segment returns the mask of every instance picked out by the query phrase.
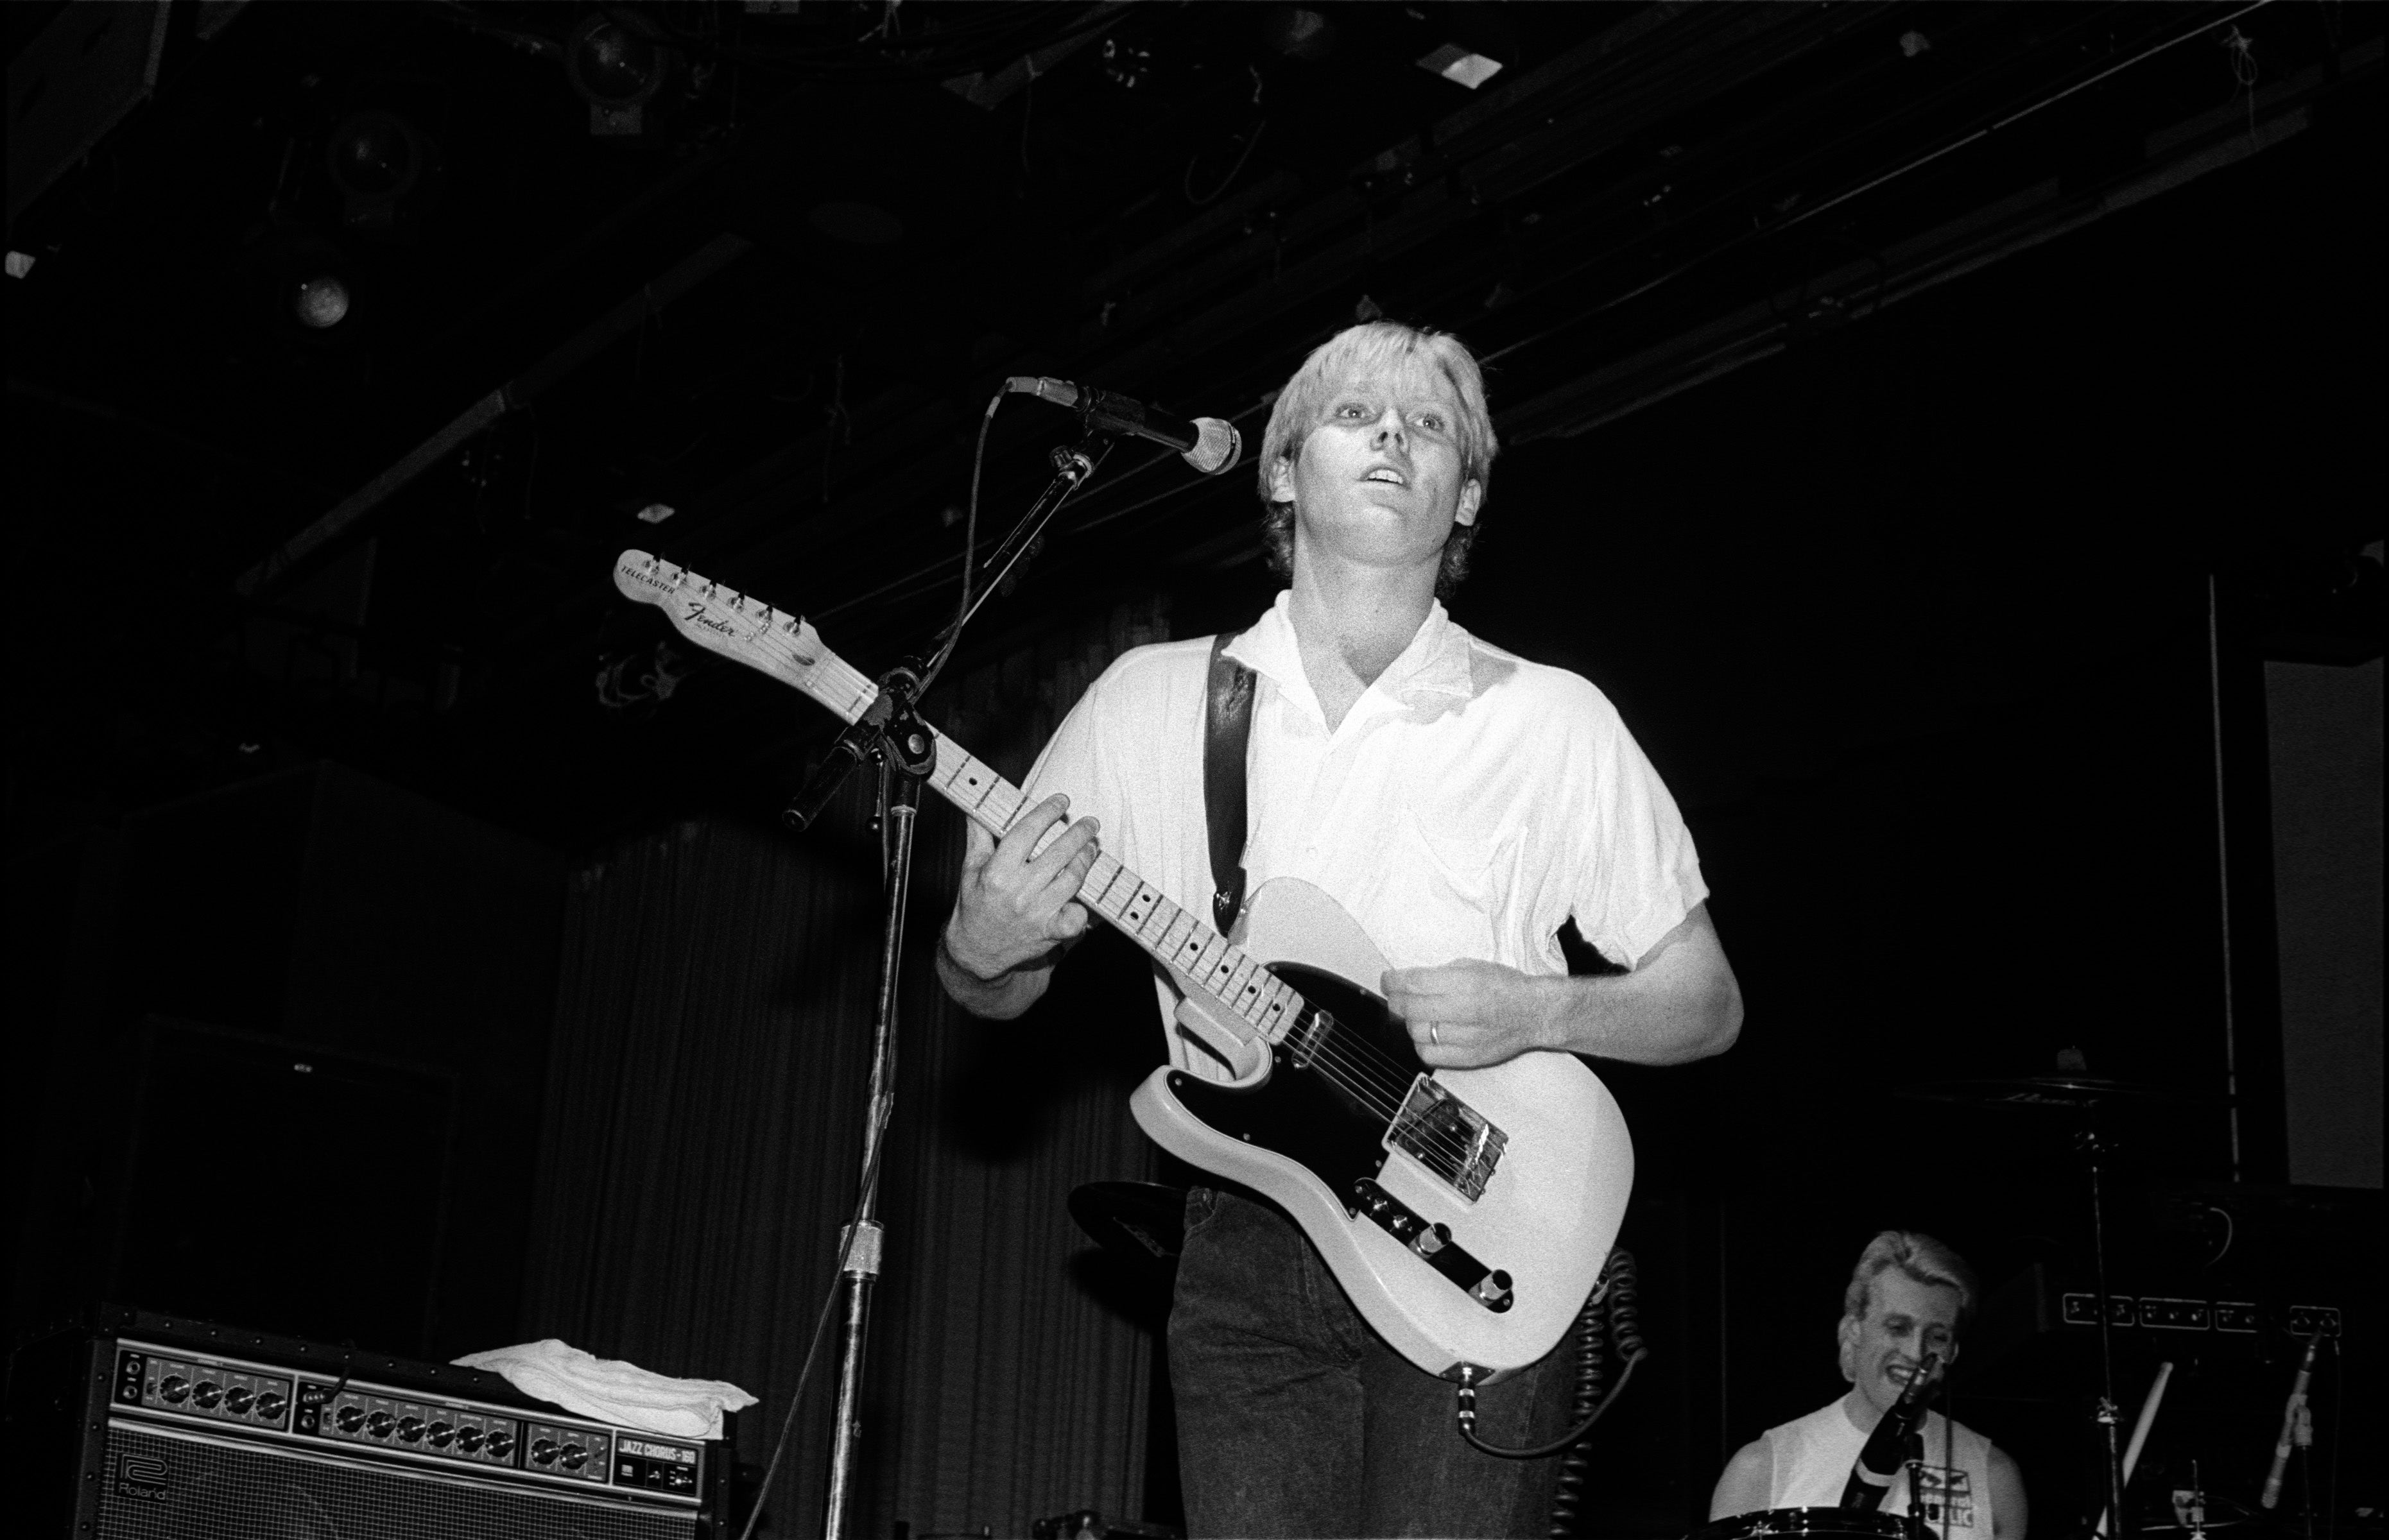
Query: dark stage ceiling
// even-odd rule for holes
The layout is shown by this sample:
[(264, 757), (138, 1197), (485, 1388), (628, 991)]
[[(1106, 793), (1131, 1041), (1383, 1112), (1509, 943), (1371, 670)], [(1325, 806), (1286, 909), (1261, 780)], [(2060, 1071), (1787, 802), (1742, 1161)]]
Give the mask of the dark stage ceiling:
[[(952, 603), (975, 424), (1005, 375), (1060, 375), (1235, 421), (1256, 440), (1271, 390), (1312, 343), (1372, 312), (1460, 330), (1492, 364), (1500, 429), (1522, 466), (1538, 442), (1601, 453), (1621, 416), (1769, 354), (1815, 346), (1977, 268), (2309, 147), (2378, 140), (2383, 9), (2343, 6), (847, 4), (11, 5), (11, 278), (7, 292), (10, 503), (34, 570), (12, 821), (76, 824), (317, 754), (342, 757), (554, 841), (575, 844), (703, 792), (636, 733), (724, 734), (755, 784), (786, 777), (828, 720), (718, 691), (622, 704), (656, 668), (660, 627), (613, 595), (610, 561), (636, 544), (814, 617), (847, 657), (876, 668), (920, 643)], [(1247, 469), (1207, 482), (1131, 443), (1063, 517), (1031, 578), (987, 620), (962, 661), (1135, 591), (1260, 591)], [(2314, 497), (2214, 538), (2219, 550), (2286, 541), (2323, 565), (2378, 534), (2378, 507)], [(1033, 491), (1067, 419), (1016, 401), (994, 425), (985, 504), (997, 531)], [(2378, 250), (2379, 180), (2334, 188), (2318, 171), (2352, 242)], [(1421, 64), (1442, 48), (1500, 63), (1474, 89)], [(296, 302), (333, 279), (347, 311), (332, 326), (304, 325)], [(2347, 360), (2349, 413), (2379, 401), (2378, 355)], [(1522, 563), (1495, 605), (1548, 605)], [(2377, 337), (2377, 299), (2349, 300), (2351, 336)], [(1726, 422), (1716, 455), (1756, 442)]]

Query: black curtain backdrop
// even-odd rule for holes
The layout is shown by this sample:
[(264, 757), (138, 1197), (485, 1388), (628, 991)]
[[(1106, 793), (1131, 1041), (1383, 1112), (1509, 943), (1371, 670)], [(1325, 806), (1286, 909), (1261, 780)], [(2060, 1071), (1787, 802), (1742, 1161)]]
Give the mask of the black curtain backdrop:
[[(864, 825), (872, 789), (866, 773), (850, 780), (832, 815), (803, 838), (728, 821), (689, 821), (619, 844), (571, 880), (525, 1330), (671, 1374), (729, 1379), (763, 1397), (738, 1428), (741, 1459), (762, 1463), (788, 1406), (857, 1182), (879, 929), (878, 846)], [(1156, 1022), (1133, 993), (1142, 961), (1124, 947), (1102, 948), (1028, 1019), (1003, 1027), (971, 1021), (947, 1003), (931, 973), (927, 942), (950, 906), (963, 824), (940, 804), (923, 817), (902, 1002), (898, 1101), (882, 1191), (889, 1244), (869, 1358), (859, 1531), (1025, 1533), (1033, 1519), (1082, 1507), (1134, 1517), (1143, 1507), (1150, 1305), (1116, 1285), (1064, 1208), (1070, 1189), (1088, 1180), (1145, 1178), (1154, 1160), (1124, 1105), (1135, 1078), (1160, 1057)], [(1014, 779), (1087, 682), (1120, 649), (1167, 636), (1159, 611), (1146, 604), (1043, 640), (960, 681), (932, 717)], [(819, 1522), (837, 1346), (832, 1324), (769, 1506), (772, 1534), (804, 1533)]]

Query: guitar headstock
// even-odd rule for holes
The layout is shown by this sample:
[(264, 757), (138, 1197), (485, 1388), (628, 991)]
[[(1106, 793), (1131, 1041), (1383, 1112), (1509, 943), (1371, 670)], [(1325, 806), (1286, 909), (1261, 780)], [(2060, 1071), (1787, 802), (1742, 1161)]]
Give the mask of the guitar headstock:
[(780, 678), (851, 719), (852, 670), (824, 645), (813, 627), (801, 617), (786, 612), (641, 550), (622, 552), (614, 567), (615, 585), (626, 597), (658, 607), (678, 632), (698, 645)]

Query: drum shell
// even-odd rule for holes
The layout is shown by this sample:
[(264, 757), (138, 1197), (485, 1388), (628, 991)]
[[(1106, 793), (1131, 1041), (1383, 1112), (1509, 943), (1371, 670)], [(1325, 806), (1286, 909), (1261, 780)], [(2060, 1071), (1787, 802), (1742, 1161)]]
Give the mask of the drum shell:
[(1795, 1537), (1799, 1540), (1903, 1540), (1910, 1531), (1908, 1521), (1902, 1517), (1835, 1508), (1812, 1507), (1757, 1510), (1718, 1520), (1693, 1531), (1685, 1540), (1761, 1540), (1765, 1537)]

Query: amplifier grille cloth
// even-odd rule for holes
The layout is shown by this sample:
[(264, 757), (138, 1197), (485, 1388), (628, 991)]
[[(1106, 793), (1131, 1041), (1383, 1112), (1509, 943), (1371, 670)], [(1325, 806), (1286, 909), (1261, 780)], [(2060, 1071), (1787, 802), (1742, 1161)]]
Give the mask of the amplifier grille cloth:
[[(230, 1446), (160, 1437), (117, 1424), (109, 1429), (98, 1540), (689, 1540), (696, 1528), (694, 1515), (623, 1508), (317, 1462), (263, 1446)], [(138, 1488), (157, 1493), (153, 1500), (126, 1495), (121, 1475), (126, 1458), (160, 1461), (166, 1472), (162, 1487), (144, 1479)]]

